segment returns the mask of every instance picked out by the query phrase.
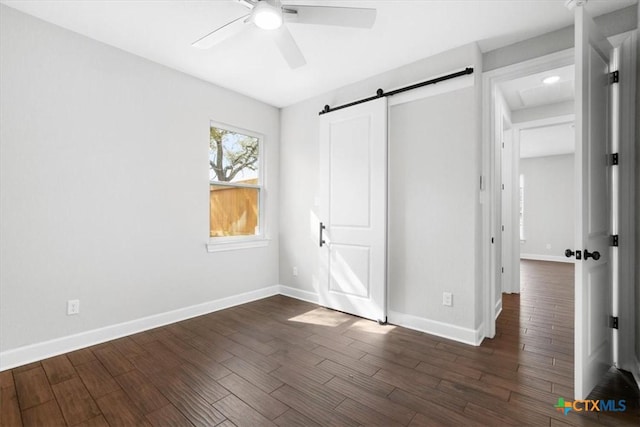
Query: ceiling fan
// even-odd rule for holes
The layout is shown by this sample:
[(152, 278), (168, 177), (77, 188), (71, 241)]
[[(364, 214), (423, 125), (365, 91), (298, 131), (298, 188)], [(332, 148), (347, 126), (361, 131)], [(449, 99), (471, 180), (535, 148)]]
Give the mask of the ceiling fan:
[(376, 9), (365, 8), (315, 6), (308, 6), (289, 4), (282, 5), (281, 0), (234, 0), (250, 10), (246, 14), (216, 29), (194, 42), (192, 46), (203, 49), (208, 49), (237, 34), (251, 24), (264, 30), (273, 32), (275, 43), (289, 66), (294, 69), (306, 64), (306, 60), (285, 24), (290, 23), (340, 26), (358, 28), (372, 28), (376, 18)]

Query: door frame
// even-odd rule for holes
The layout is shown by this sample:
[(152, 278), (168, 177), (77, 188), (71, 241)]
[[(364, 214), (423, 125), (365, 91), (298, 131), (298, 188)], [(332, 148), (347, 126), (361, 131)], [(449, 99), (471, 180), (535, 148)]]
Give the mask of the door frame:
[[(516, 223), (516, 213), (519, 203), (518, 191), (519, 183), (516, 157), (519, 153), (519, 147), (517, 147), (516, 132), (511, 116), (503, 113), (502, 147), (500, 152), (501, 172), (501, 181), (504, 186), (501, 193), (504, 197), (502, 201), (501, 218), (503, 226), (501, 244), (501, 259), (504, 270), (501, 276), (501, 293), (520, 293), (519, 272), (519, 264), (514, 262), (516, 253), (519, 253), (519, 228)], [(502, 297), (498, 298), (500, 306), (502, 305)], [(499, 315), (496, 309), (496, 317)]]
[(482, 167), (483, 173), (481, 181), (482, 224), (482, 260), (483, 282), (482, 291), (483, 333), (485, 338), (493, 338), (495, 334), (496, 309), (495, 304), (497, 293), (502, 291), (501, 275), (497, 274), (502, 265), (501, 255), (502, 237), (500, 219), (502, 208), (501, 183), (498, 178), (501, 174), (502, 166), (498, 160), (502, 144), (497, 136), (499, 131), (496, 127), (498, 110), (497, 104), (498, 90), (498, 85), (504, 82), (532, 74), (573, 64), (574, 60), (574, 48), (565, 50), (493, 70), (483, 73), (482, 90)]
[[(608, 38), (615, 48), (620, 48), (625, 40), (631, 40), (624, 49), (620, 65), (621, 85), (626, 85), (620, 91), (620, 166), (620, 201), (619, 234), (627, 236), (620, 246), (620, 253), (618, 299), (621, 303), (614, 307), (614, 312), (626, 326), (619, 331), (619, 337), (614, 342), (614, 362), (617, 367), (632, 372), (640, 385), (640, 361), (636, 360), (634, 344), (636, 339), (635, 322), (635, 236), (636, 230), (635, 217), (635, 97), (630, 95), (635, 93), (636, 60), (638, 29)], [(502, 283), (495, 281), (496, 272), (501, 266), (491, 254), (495, 249), (491, 241), (492, 237), (500, 239), (499, 224), (495, 223), (496, 212), (501, 212), (501, 199), (500, 182), (495, 182), (496, 168), (502, 168), (496, 161), (496, 150), (500, 149), (496, 136), (496, 101), (497, 85), (503, 82), (535, 73), (574, 64), (574, 48), (564, 50), (483, 73), (482, 90), (482, 165), (481, 189), (482, 217), (482, 297), (483, 333), (485, 338), (493, 338), (495, 334), (495, 301), (497, 289), (502, 289)]]
[(619, 287), (614, 288), (614, 298), (613, 315), (619, 317), (620, 328), (614, 336), (614, 360), (616, 367), (633, 373), (640, 387), (640, 360), (636, 359), (634, 345), (637, 340), (635, 310), (636, 292), (640, 292), (635, 286), (637, 278), (635, 269), (637, 248), (635, 244), (636, 228), (636, 190), (635, 173), (639, 172), (636, 168), (636, 137), (635, 133), (636, 109), (636, 99), (628, 94), (636, 93), (636, 78), (624, 78), (624, 76), (636, 76), (636, 69), (638, 29), (609, 37), (610, 43), (621, 52), (615, 60), (621, 76), (616, 95), (618, 99), (612, 100), (618, 103), (620, 112), (619, 135), (619, 154), (620, 167), (617, 172), (619, 181), (619, 208), (617, 231), (621, 237), (620, 245), (617, 250), (618, 266)]

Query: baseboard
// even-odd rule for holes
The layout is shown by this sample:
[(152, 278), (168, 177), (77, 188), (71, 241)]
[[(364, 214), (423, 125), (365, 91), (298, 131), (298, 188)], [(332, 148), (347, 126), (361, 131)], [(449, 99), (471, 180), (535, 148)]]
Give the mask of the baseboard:
[(456, 341), (475, 346), (479, 346), (483, 338), (483, 328), (473, 329), (465, 328), (421, 317), (401, 313), (392, 311), (388, 311), (388, 323), (396, 325)]
[(499, 301), (496, 302), (494, 311), (495, 315), (494, 319), (497, 319), (501, 313), (502, 311), (502, 298), (500, 298)]
[(105, 327), (22, 347), (6, 351), (0, 353), (0, 372), (12, 368), (104, 342), (191, 318), (279, 294), (281, 290), (279, 284), (264, 288), (179, 309)]
[[(387, 316), (388, 323), (446, 338), (467, 344), (478, 346), (483, 341), (482, 326), (476, 330), (468, 329), (428, 319), (410, 315), (392, 311), (388, 311)], [(280, 285), (280, 293), (286, 296), (316, 304), (319, 304), (319, 297), (317, 293), (302, 290), (290, 287), (284, 285)], [(500, 300), (496, 307), (497, 311), (496, 318), (502, 310), (502, 301)]]
[[(6, 351), (0, 353), (0, 371), (2, 371), (108, 341), (217, 311), (279, 294), (315, 304), (319, 304), (319, 297), (317, 293), (307, 291), (283, 285), (276, 285), (167, 312), (80, 333)], [(477, 329), (469, 329), (429, 319), (392, 311), (388, 311), (388, 318), (389, 323), (471, 345), (478, 346), (483, 341), (483, 330), (482, 326)], [(499, 310), (503, 309), (500, 302)]]
[(312, 303), (319, 304), (319, 296), (316, 292), (311, 292), (283, 285), (279, 285), (279, 293), (285, 296)]
[(575, 259), (561, 256), (550, 255), (530, 254), (525, 254), (520, 254), (520, 259), (534, 260), (543, 261), (559, 262), (566, 263), (575, 263)]

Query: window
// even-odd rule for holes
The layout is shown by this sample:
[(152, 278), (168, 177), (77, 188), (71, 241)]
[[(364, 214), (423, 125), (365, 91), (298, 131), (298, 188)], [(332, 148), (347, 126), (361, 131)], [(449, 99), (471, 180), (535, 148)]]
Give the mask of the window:
[(264, 192), (262, 174), (262, 137), (252, 132), (234, 128), (230, 126), (211, 123), (210, 130), (209, 153), (210, 203), (210, 250), (219, 250), (214, 247), (221, 243), (233, 243), (253, 241), (264, 237), (262, 224)]
[(519, 228), (520, 240), (523, 241), (525, 240), (524, 225), (524, 175), (521, 174), (519, 177)]

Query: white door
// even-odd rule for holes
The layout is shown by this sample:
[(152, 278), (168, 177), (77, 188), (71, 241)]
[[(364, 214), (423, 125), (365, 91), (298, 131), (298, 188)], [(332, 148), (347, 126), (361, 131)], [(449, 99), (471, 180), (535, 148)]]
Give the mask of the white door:
[(320, 172), (321, 180), (319, 237), (321, 272), (319, 283), (320, 304), (327, 307), (377, 321), (386, 321), (386, 248), (387, 200), (387, 105), (386, 98), (382, 98), (322, 115), (320, 119)]
[[(610, 219), (610, 189), (608, 159), (611, 121), (609, 70), (611, 46), (582, 7), (577, 7), (575, 29), (576, 76), (576, 224), (575, 250), (581, 250), (581, 259), (575, 263), (575, 399), (584, 399), (612, 365), (612, 331), (609, 326), (609, 318), (612, 308), (611, 300), (612, 282), (609, 241)], [(597, 252), (600, 258), (591, 256)]]

